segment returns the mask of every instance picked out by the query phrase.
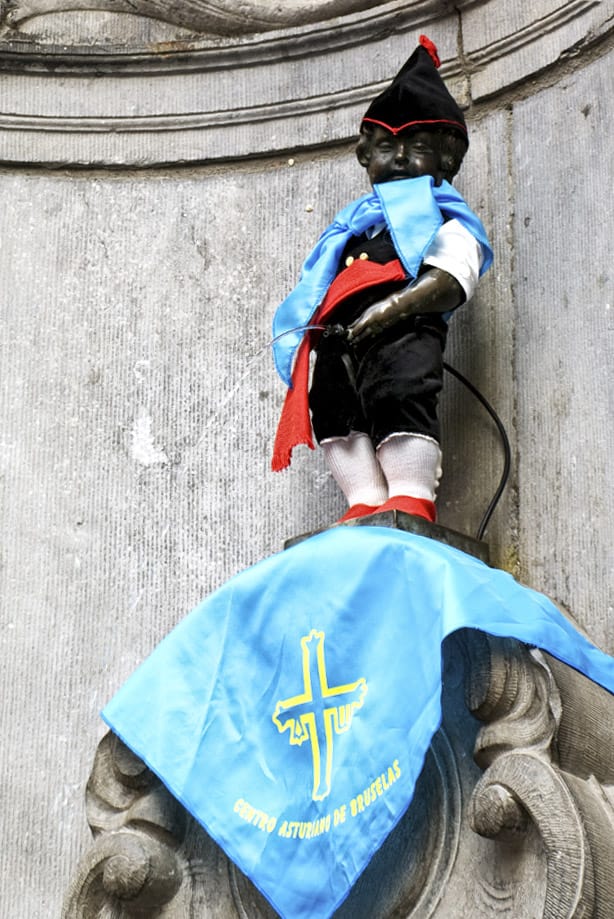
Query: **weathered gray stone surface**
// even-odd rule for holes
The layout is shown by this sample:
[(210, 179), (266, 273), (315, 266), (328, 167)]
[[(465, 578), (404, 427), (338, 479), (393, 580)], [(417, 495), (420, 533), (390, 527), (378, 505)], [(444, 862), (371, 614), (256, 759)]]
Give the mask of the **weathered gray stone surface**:
[[(268, 469), (271, 433), (283, 397), (266, 351), (273, 308), (295, 279), (307, 249), (338, 207), (367, 188), (348, 141), (372, 86), (389, 77), (420, 29), (437, 38), (454, 85), (483, 103), (471, 110), (471, 148), (458, 183), (493, 235), (497, 261), (475, 300), (453, 322), (448, 359), (471, 378), (499, 410), (512, 438), (516, 464), (510, 488), (488, 531), (494, 559), (569, 609), (594, 640), (614, 653), (612, 626), (612, 385), (611, 148), (613, 69), (606, 31), (612, 4), (572, 4), (531, 46), (515, 5), (489, 3), (462, 10), (465, 65), (456, 57), (457, 21), (442, 3), (430, 10), (438, 23), (411, 21), (377, 42), (394, 53), (394, 65), (372, 54), (365, 79), (360, 44), (348, 43), (342, 59), (351, 69), (339, 118), (330, 116), (329, 100), (296, 118), (233, 123), (232, 106), (218, 131), (209, 116), (215, 105), (194, 106), (203, 84), (190, 73), (163, 73), (153, 94), (147, 67), (130, 83), (86, 72), (48, 75), (41, 64), (0, 74), (1, 201), (0, 220), (0, 476), (3, 528), (0, 549), (3, 845), (0, 849), (0, 915), (43, 919), (59, 914), (65, 889), (90, 841), (83, 805), (84, 787), (102, 730), (97, 712), (134, 667), (186, 611), (231, 574), (281, 547), (284, 539), (335, 520), (343, 506), (318, 455), (302, 451), (289, 472), (275, 476)], [(444, 401), (446, 475), (440, 497), (440, 522), (473, 534), (498, 479), (502, 459), (492, 424), (455, 381), (449, 381)], [(465, 830), (455, 877), (467, 877), (477, 863), (482, 896), (451, 886), (437, 916), (490, 915), (499, 890), (508, 890), (517, 916), (527, 915), (526, 887), (545, 891), (539, 839), (528, 845), (536, 858), (505, 859), (499, 847)], [(332, 91), (340, 71), (324, 53), (331, 38), (320, 47), (330, 69), (275, 62), (277, 81), (287, 72), (286, 101), (296, 93)], [(122, 136), (84, 118), (146, 116), (155, 97), (162, 101), (153, 116), (207, 114), (193, 134), (188, 124), (166, 133), (157, 122)], [(127, 163), (129, 170), (40, 170), (37, 162)], [(224, 86), (210, 45), (201, 48), (207, 81)], [(171, 163), (189, 159), (191, 167), (139, 170), (138, 163)], [(518, 47), (508, 82), (497, 58)], [(154, 40), (180, 36), (179, 32), (148, 23)], [(8, 40), (0, 62), (14, 61), (15, 41)], [(254, 93), (274, 74), (263, 65)], [(218, 855), (208, 850), (203, 862), (216, 871)], [(54, 106), (64, 125), (43, 122)], [(267, 157), (244, 160), (250, 146)], [(553, 53), (539, 57), (546, 41)]]
[[(516, 191), (514, 242), (516, 269), (516, 362), (518, 385), (518, 439), (524, 447), (519, 456), (520, 555), (523, 576), (568, 607), (598, 642), (611, 650), (614, 646), (613, 586), (614, 560), (611, 519), (614, 496), (614, 481), (610, 471), (614, 434), (614, 382), (611, 371), (614, 359), (614, 278), (610, 254), (613, 222), (607, 191), (614, 178), (611, 155), (614, 78), (611, 56), (517, 106), (514, 117), (512, 168)], [(545, 140), (541, 145), (530, 143), (533, 126)], [(552, 157), (562, 140), (565, 155)], [(537, 512), (542, 524), (535, 526)]]
[[(200, 0), (118, 2), (107, 0), (17, 0), (0, 8), (0, 71), (4, 72), (0, 102), (0, 158), (13, 163), (142, 166), (231, 159), (335, 143), (351, 138), (368, 102), (390, 78), (389, 60), (402, 61), (422, 30), (436, 35), (443, 75), (460, 103), (484, 102), (516, 88), (526, 89), (535, 78), (552, 79), (552, 69), (573, 68), (579, 55), (597, 54), (611, 27), (611, 1), (549, 0), (511, 6), (505, 0), (453, 3), (442, 0), (390, 0), (386, 4), (331, 0), (320, 3), (204, 3)], [(109, 12), (128, 8), (142, 15)]]

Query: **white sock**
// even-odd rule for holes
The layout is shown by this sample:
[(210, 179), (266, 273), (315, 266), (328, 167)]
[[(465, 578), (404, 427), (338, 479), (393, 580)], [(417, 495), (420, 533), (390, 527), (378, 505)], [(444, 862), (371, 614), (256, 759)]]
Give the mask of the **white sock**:
[(401, 433), (394, 433), (384, 440), (377, 449), (377, 457), (388, 483), (389, 497), (403, 495), (435, 501), (437, 487), (442, 473), (441, 464), (442, 454), (438, 443), (433, 439), (424, 435)]
[(361, 504), (377, 507), (385, 502), (388, 496), (387, 485), (370, 439), (366, 433), (352, 432), (346, 437), (331, 438), (321, 443), (328, 466), (336, 482), (344, 494), (350, 506)]

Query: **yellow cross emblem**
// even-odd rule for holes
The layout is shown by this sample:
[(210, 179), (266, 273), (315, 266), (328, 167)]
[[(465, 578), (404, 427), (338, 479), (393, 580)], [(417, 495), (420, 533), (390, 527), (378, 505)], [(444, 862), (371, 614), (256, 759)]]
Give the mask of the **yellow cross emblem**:
[(313, 782), (312, 799), (316, 801), (324, 799), (330, 794), (333, 757), (333, 735), (349, 731), (354, 712), (362, 707), (367, 690), (367, 681), (363, 677), (354, 682), (329, 688), (324, 653), (325, 633), (314, 629), (301, 639), (303, 680), (303, 693), (277, 702), (272, 719), (281, 734), (288, 729), (290, 745), (300, 745), (308, 739), (311, 744), (313, 767)]

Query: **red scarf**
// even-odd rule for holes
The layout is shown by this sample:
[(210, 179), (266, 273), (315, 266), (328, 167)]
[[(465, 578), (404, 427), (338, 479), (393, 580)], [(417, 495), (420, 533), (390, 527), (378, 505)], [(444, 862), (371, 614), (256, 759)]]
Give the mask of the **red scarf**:
[[(292, 376), (292, 385), (287, 392), (276, 434), (272, 462), (272, 471), (279, 471), (290, 466), (293, 448), (300, 443), (314, 449), (308, 402), (309, 367), (309, 354), (319, 336), (307, 331), (298, 349)], [(356, 259), (351, 265), (343, 270), (333, 281), (323, 301), (311, 320), (312, 324), (321, 324), (339, 304), (350, 296), (377, 285), (404, 280), (406, 275), (400, 261), (396, 259), (383, 265), (369, 260)]]

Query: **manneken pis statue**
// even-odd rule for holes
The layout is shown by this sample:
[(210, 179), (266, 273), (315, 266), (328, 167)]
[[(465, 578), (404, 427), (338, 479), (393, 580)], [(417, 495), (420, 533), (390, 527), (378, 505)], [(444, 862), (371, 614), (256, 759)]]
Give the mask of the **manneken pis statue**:
[[(325, 231), (305, 263), (299, 283), (277, 310), (274, 322), (276, 368), (289, 387), (277, 432), (272, 466), (275, 471), (289, 466), (293, 447), (301, 442), (313, 447), (312, 430), (349, 505), (342, 521), (393, 508), (434, 521), (436, 491), (442, 469), (437, 408), (443, 373), (443, 353), (450, 314), (473, 295), (479, 276), (492, 264), (492, 253), (482, 224), (451, 184), (469, 144), (464, 116), (439, 75), (436, 47), (423, 35), (419, 45), (388, 88), (371, 103), (363, 119), (356, 152), (374, 190), (343, 209)], [(317, 351), (309, 390), (309, 350)], [(327, 325), (327, 331), (304, 330), (305, 325)]]

